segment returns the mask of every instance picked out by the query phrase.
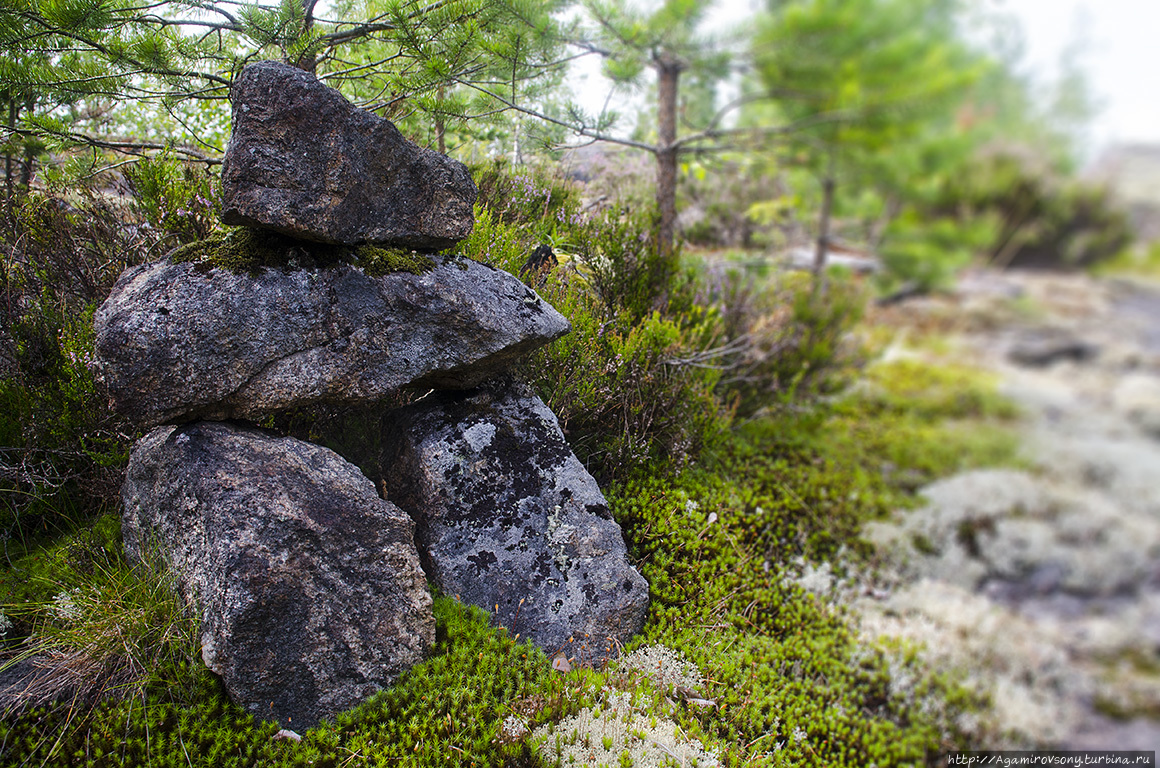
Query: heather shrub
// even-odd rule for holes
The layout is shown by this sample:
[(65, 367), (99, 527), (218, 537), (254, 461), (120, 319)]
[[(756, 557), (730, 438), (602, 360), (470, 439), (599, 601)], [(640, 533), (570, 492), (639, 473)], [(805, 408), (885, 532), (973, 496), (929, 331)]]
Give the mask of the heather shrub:
[(3, 244), (4, 300), (0, 310), (0, 339), (8, 364), (0, 377), (0, 483), (0, 534), (5, 541), (23, 546), (30, 536), (65, 531), (98, 511), (115, 504), (129, 437), (124, 424), (109, 410), (107, 397), (93, 374), (92, 316), (123, 268), (143, 260), (154, 240), (142, 229), (125, 204), (87, 189), (67, 199), (36, 193), (23, 199), (6, 226)]

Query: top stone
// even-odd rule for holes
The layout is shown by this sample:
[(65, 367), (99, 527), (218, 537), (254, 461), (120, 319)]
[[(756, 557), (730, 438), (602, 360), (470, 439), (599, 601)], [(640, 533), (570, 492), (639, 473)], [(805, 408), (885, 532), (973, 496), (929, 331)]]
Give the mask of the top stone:
[(322, 84), (314, 75), (281, 63), (266, 61), (248, 65), (235, 82), (232, 93), (232, 135), (223, 165), (224, 223), (271, 229), (296, 238), (350, 245), (368, 243), (424, 250), (446, 249), (471, 233), (473, 225), (472, 207), (478, 192), (464, 164), (407, 141), (390, 121), (353, 106), (336, 90)]

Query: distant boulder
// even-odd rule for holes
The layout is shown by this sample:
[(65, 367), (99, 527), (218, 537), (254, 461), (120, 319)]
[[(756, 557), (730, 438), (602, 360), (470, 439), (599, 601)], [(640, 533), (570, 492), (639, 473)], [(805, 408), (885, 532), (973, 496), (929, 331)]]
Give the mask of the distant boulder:
[(583, 661), (601, 661), (643, 627), (649, 601), (647, 583), (629, 563), (623, 537), (595, 481), (570, 450), (551, 410), (523, 385), (502, 379), (465, 393), (448, 393), (396, 411), (384, 442), (389, 447), (382, 463), (388, 498), (415, 517), (417, 542), (428, 574), (442, 591), (494, 613), (495, 622), (532, 639), (550, 654), (562, 651)]
[(372, 402), (402, 387), (469, 388), (502, 371), (523, 354), (568, 332), (569, 322), (512, 275), (463, 258), (433, 256), (434, 267), (426, 273), (393, 272), (375, 278), (346, 263), (323, 269), (265, 270), (254, 276), (192, 263), (155, 262), (131, 268), (123, 274), (95, 318), (97, 357), (116, 409), (145, 426), (201, 419), (257, 419), (281, 409), (317, 403), (351, 404)]
[(378, 496), (371, 482), (333, 452), (315, 445), (223, 423), (198, 423), (155, 430), (134, 445), (123, 491), (123, 535), (127, 552), (134, 557), (151, 548), (171, 566), (180, 589), (195, 607), (205, 664), (222, 678), (231, 698), (254, 714), (301, 730), (359, 703), (421, 659), (435, 642), (431, 597), (415, 550), (412, 521), (399, 509)]
[(1011, 345), (1007, 354), (1008, 359), (1020, 365), (1028, 367), (1047, 367), (1061, 361), (1069, 361), (1077, 363), (1089, 362), (1099, 356), (1100, 349), (1098, 345), (1065, 331), (1042, 329), (1020, 334)]
[(372, 243), (427, 250), (446, 249), (469, 234), (473, 227), (473, 206), (478, 192), (464, 164), (407, 141), (390, 121), (353, 106), (338, 91), (322, 84), (314, 75), (278, 62), (264, 61), (247, 66), (236, 79), (231, 96), (233, 106), (232, 133), (222, 169), (223, 205), (222, 216), (225, 223), (267, 228), (304, 239), (343, 244)]

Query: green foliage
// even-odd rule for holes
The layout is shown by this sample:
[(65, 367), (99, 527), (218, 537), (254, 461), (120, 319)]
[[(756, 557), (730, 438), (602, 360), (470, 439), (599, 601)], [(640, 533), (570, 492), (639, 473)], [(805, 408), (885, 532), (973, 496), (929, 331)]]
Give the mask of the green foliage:
[(566, 23), (561, 16), (562, 2), (459, 0), (426, 5), (420, 9), (405, 0), (338, 1), (326, 15), (344, 20), (323, 35), (327, 50), (320, 58), (319, 69), (329, 82), (397, 123), (402, 131), (419, 144), (466, 157), (483, 148), (484, 156), (512, 154), (519, 159), (537, 129), (525, 127), (523, 117), (510, 118), (511, 107), (541, 108), (544, 103), (557, 100), (561, 82), (567, 73), (560, 60)]
[(886, 272), (880, 284), (887, 289), (903, 282), (924, 291), (950, 288), (958, 271), (970, 265), (978, 252), (991, 242), (995, 235), (995, 227), (990, 217), (974, 216), (961, 218), (920, 216), (914, 209), (905, 212), (891, 222), (886, 228), (880, 253)]
[(660, 249), (660, 245), (650, 234), (650, 228), (639, 212), (607, 210), (588, 222), (587, 237), (576, 256), (595, 295), (602, 302), (605, 315), (612, 315), (623, 309), (636, 319), (663, 308), (666, 302), (678, 307), (682, 302), (682, 276), (677, 269), (679, 252), (667, 257)]
[(666, 318), (658, 312), (635, 321), (627, 311), (603, 320), (590, 296), (555, 278), (544, 288), (546, 299), (572, 320), (573, 332), (534, 354), (525, 368), (541, 396), (557, 416), (571, 447), (597, 478), (605, 481), (653, 462), (684, 464), (697, 456), (728, 424), (728, 411), (713, 393), (720, 374), (711, 368), (701, 368), (682, 362), (682, 355), (697, 344), (698, 329), (694, 317)]
[(0, 315), (0, 354), (6, 366), (0, 381), (0, 465), (4, 469), (0, 487), (0, 537), (17, 553), (35, 537), (70, 531), (78, 522), (117, 502), (121, 467), (127, 452), (126, 427), (109, 411), (108, 400), (94, 376), (92, 315), (122, 269), (143, 259), (156, 242), (120, 208), (97, 195), (81, 191), (72, 201), (34, 194), (22, 201), (4, 237), (4, 299)]
[(841, 363), (839, 348), (844, 336), (860, 319), (864, 308), (865, 296), (858, 284), (837, 274), (824, 297), (800, 287), (792, 296), (792, 326), (796, 335), (792, 344), (780, 350), (770, 361), (773, 366), (772, 380), (780, 385), (803, 376), (808, 378), (812, 384), (826, 388), (826, 377), (832, 374), (835, 363)]
[(998, 230), (985, 246), (990, 261), (998, 266), (1083, 267), (1115, 256), (1130, 243), (1132, 236), (1127, 214), (1113, 205), (1106, 190), (1061, 178), (1032, 154), (1012, 149), (986, 152), (953, 178), (925, 211), (924, 216), (957, 215), (961, 220), (973, 216), (991, 215), (1000, 222)]
[[(786, 190), (786, 180), (776, 175), (777, 167), (767, 155), (756, 153), (732, 153), (719, 156), (691, 159), (682, 163), (679, 191), (682, 233), (687, 243), (705, 247), (767, 248), (777, 250), (785, 245), (785, 236), (777, 227), (786, 221), (796, 201)], [(771, 190), (782, 193), (777, 198), (770, 199)]]
[[(151, 554), (132, 566), (124, 560), (119, 543), (119, 527), (115, 518), (106, 515), (91, 528), (14, 563), (2, 582), (9, 592), (33, 594), (20, 602), (7, 602), (2, 610), (22, 628), (28, 628), (30, 636), (7, 664), (35, 658), (37, 670), (30, 681), (26, 680), (18, 699), (23, 706), (40, 706), (63, 694), (75, 703), (92, 705), (109, 698), (120, 699), (140, 696), (147, 687), (180, 684), (198, 658), (195, 625), (165, 566)], [(24, 585), (13, 584), (13, 577), (24, 579)]]
[(583, 239), (585, 218), (580, 213), (579, 190), (575, 185), (543, 168), (526, 166), (515, 171), (500, 160), (472, 169), (479, 193), (475, 209), (476, 225), (472, 233), (456, 247), (458, 253), (516, 274), (536, 245), (547, 244), (564, 254), (572, 253)]
[(1095, 270), (1098, 274), (1110, 276), (1119, 275), (1135, 275), (1147, 278), (1155, 278), (1160, 276), (1160, 241), (1154, 241), (1149, 243), (1140, 243), (1134, 248), (1124, 248), (1115, 256), (1096, 265)]
[(216, 179), (206, 171), (164, 156), (141, 160), (126, 167), (125, 174), (134, 198), (134, 204), (148, 225), (163, 233), (162, 243), (167, 246), (180, 245), (207, 238), (217, 229), (220, 215), (220, 197)]
[(598, 23), (593, 33), (611, 52), (604, 59), (604, 73), (618, 83), (636, 83), (645, 69), (665, 57), (681, 57), (685, 59), (685, 67), (700, 72), (724, 75), (728, 57), (713, 48), (713, 40), (699, 32), (698, 28), (710, 11), (710, 4), (701, 0), (668, 0), (647, 14), (620, 0), (589, 0), (585, 4), (588, 12)]
[(716, 321), (714, 312), (693, 305), (689, 276), (674, 274), (648, 235), (649, 224), (630, 212), (605, 211), (590, 218), (580, 215), (575, 189), (542, 176), (508, 176), (498, 166), (481, 174), (475, 231), (458, 246), (462, 254), (516, 273), (538, 243), (551, 243), (563, 263), (546, 275), (528, 275), (525, 279), (537, 281), (540, 295), (572, 322), (572, 333), (531, 355), (523, 370), (547, 404), (555, 412), (573, 449), (599, 479), (608, 480), (645, 461), (662, 461), (679, 465), (693, 459), (728, 423), (728, 408), (714, 395), (720, 372), (688, 363), (688, 356), (712, 341)]
[(717, 348), (721, 354), (712, 361), (721, 371), (717, 394), (741, 416), (748, 417), (762, 410), (838, 389), (843, 384), (850, 365), (857, 361), (858, 351), (846, 336), (862, 315), (866, 296), (860, 284), (837, 273), (824, 297), (815, 292), (808, 274), (797, 272), (763, 275), (747, 269), (717, 265), (703, 270), (696, 300), (714, 307), (721, 321)]
[[(878, 149), (908, 137), (949, 104), (948, 100), (976, 76), (962, 46), (954, 39), (953, 4), (936, 0), (794, 0), (775, 4), (775, 12), (764, 22), (755, 39), (755, 54), (764, 82), (779, 95), (779, 106), (793, 121), (805, 121), (800, 144), (809, 151), (822, 157)], [(824, 168), (827, 159), (816, 165)]]

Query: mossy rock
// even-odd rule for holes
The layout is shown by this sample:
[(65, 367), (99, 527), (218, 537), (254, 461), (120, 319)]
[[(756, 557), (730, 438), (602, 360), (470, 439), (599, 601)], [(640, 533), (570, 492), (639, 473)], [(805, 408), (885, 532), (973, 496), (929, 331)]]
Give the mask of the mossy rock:
[(170, 259), (175, 263), (193, 262), (208, 270), (215, 267), (239, 273), (258, 274), (264, 269), (302, 269), (330, 267), (342, 263), (354, 265), (373, 277), (395, 272), (422, 274), (434, 268), (435, 262), (426, 254), (411, 250), (381, 247), (369, 244), (350, 246), (313, 242), (289, 237), (275, 232), (246, 227), (236, 227), (215, 234), (207, 239), (182, 246), (171, 252)]

